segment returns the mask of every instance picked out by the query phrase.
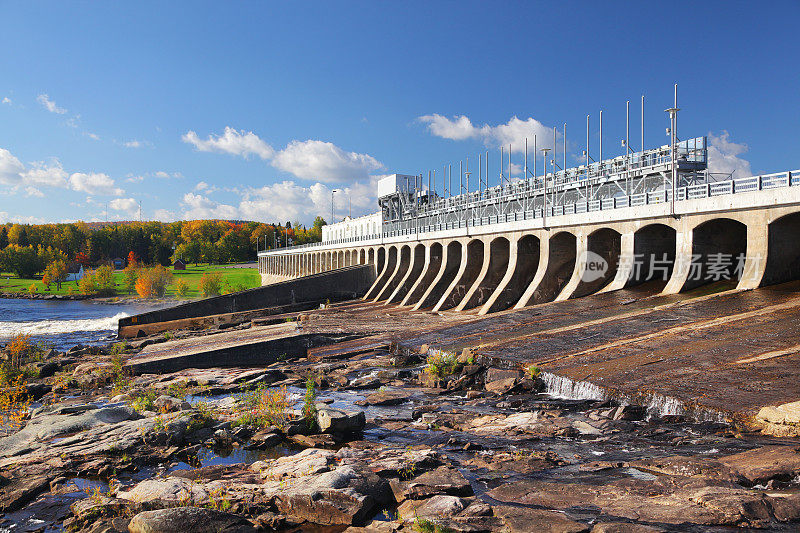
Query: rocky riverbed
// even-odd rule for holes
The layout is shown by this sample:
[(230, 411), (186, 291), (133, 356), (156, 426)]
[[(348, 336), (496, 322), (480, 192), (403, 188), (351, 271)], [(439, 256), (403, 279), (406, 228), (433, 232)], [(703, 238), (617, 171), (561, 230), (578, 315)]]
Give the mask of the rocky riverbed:
[(24, 387), (30, 402), (16, 427), (7, 427), (0, 441), (0, 529), (7, 531), (305, 531), (309, 532), (406, 531), (434, 532), (527, 531), (712, 531), (751, 530), (796, 531), (800, 524), (800, 441), (767, 436), (727, 423), (695, 420), (618, 402), (554, 397), (536, 368), (494, 369), (470, 354), (368, 352), (317, 360), (291, 357), (263, 368), (185, 369), (171, 374), (127, 376), (121, 364), (159, 337), (122, 344), (51, 352), (34, 365), (39, 375)]

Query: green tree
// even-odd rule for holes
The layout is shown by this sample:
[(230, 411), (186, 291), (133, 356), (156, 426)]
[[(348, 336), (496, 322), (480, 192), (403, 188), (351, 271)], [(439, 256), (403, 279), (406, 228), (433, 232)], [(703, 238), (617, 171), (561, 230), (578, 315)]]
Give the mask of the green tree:
[(43, 267), (40, 258), (35, 249), (31, 246), (23, 246), (12, 244), (3, 250), (3, 258), (0, 262), (3, 266), (3, 270), (11, 271), (21, 278), (33, 278), (37, 272), (43, 271)]
[(0, 228), (0, 250), (1, 250), (8, 246), (9, 242), (8, 235), (7, 227), (3, 226), (1, 227)]
[(138, 276), (138, 268), (135, 262), (129, 262), (125, 269), (123, 271), (125, 281), (125, 285), (127, 289), (129, 294), (132, 294), (135, 289)]
[(95, 270), (95, 280), (97, 292), (98, 292), (104, 295), (114, 295), (116, 292), (116, 285), (113, 279), (114, 268), (110, 265), (104, 265)]

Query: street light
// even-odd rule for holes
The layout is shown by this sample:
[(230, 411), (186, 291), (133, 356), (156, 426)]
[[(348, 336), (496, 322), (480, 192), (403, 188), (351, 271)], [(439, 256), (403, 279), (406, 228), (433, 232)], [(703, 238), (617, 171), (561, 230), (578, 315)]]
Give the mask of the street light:
[(335, 223), (334, 206), (334, 194), (341, 191), (338, 189), (333, 189), (331, 192), (331, 224)]
[(543, 154), (543, 218), (543, 227), (546, 227), (546, 218), (547, 196), (547, 152), (551, 150), (550, 148), (542, 148), (541, 150)]

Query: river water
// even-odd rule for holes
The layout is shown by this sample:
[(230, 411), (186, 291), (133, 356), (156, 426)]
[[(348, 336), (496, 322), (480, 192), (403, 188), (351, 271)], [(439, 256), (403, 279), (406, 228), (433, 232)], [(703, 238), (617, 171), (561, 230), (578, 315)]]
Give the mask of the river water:
[(78, 344), (89, 345), (110, 342), (116, 337), (117, 325), (120, 318), (152, 310), (159, 307), (137, 303), (102, 303), (90, 301), (57, 301), (14, 299), (0, 299), (0, 344), (4, 344), (18, 334), (30, 334), (33, 341), (46, 343), (60, 350), (65, 350)]

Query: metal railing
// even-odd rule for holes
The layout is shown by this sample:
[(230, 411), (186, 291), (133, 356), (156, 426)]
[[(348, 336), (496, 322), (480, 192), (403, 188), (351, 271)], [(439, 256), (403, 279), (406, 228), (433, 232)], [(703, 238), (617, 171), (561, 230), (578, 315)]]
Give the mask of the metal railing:
[[(363, 245), (386, 238), (478, 226), (484, 226), (539, 218), (543, 218), (543, 209), (539, 207), (531, 210), (518, 210), (494, 216), (467, 218), (452, 222), (421, 225), (415, 224), (416, 220), (410, 220), (392, 224), (399, 227), (388, 227), (380, 234), (327, 241), (271, 250), (266, 253), (287, 252), (299, 252), (322, 247), (356, 243)], [(800, 186), (800, 169), (764, 175), (678, 187), (675, 196), (676, 201), (693, 200), (786, 187)], [(556, 206), (548, 205), (545, 210), (548, 217), (567, 215), (649, 205), (661, 204), (671, 201), (671, 190), (667, 189), (628, 195), (621, 194), (615, 197), (598, 200), (585, 200)], [(463, 205), (456, 202), (457, 197), (453, 197), (453, 205)]]

